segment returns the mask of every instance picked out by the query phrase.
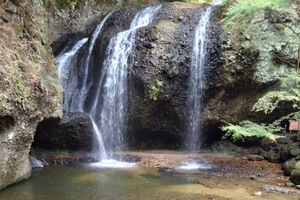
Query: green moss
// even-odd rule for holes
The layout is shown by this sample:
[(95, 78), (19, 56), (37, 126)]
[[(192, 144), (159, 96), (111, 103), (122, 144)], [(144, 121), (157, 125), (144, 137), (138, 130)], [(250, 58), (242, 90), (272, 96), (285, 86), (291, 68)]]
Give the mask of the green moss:
[(57, 150), (54, 152), (58, 155), (68, 155), (69, 154), (69, 150)]

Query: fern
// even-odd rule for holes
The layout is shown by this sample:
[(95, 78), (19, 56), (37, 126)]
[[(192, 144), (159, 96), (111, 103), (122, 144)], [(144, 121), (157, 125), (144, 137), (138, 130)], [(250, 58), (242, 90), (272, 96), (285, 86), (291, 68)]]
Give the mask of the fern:
[(271, 126), (274, 125), (268, 126), (264, 124), (257, 124), (253, 122), (246, 120), (247, 121), (243, 121), (238, 125), (229, 124), (228, 126), (221, 127), (223, 128), (221, 129), (227, 133), (223, 136), (223, 140), (224, 139), (231, 136), (231, 137), (234, 142), (240, 140), (244, 141), (245, 136), (246, 137), (252, 137), (254, 136), (259, 138), (264, 137), (275, 140), (283, 136), (274, 135), (273, 132), (274, 130), (278, 131), (282, 131), (282, 128), (275, 127)]
[(293, 104), (293, 108), (299, 108), (298, 102), (300, 101), (300, 87), (299, 85), (300, 81), (300, 77), (295, 74), (291, 74), (291, 75), (284, 77), (283, 76), (280, 80), (280, 90), (278, 91), (271, 91), (269, 92), (257, 101), (254, 105), (252, 110), (256, 112), (261, 111), (265, 113), (265, 114), (269, 114), (273, 112), (278, 106), (279, 103), (285, 101), (292, 102)]

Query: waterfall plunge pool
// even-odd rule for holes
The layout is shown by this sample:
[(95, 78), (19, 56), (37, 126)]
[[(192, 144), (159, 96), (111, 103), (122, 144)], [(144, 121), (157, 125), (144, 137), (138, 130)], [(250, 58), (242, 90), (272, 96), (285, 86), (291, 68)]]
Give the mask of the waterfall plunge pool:
[[(29, 180), (10, 186), (0, 192), (0, 199), (7, 200), (83, 200), (106, 199), (110, 200), (125, 199), (141, 199), (145, 200), (160, 199), (214, 199), (218, 200), (225, 199), (234, 199), (238, 200), (243, 199), (299, 199), (299, 195), (296, 194), (288, 195), (276, 192), (269, 192), (262, 190), (262, 186), (273, 184), (278, 186), (278, 182), (264, 180), (251, 180), (248, 178), (234, 178), (214, 175), (198, 170), (187, 170), (171, 172), (160, 172), (157, 168), (136, 166), (131, 168), (111, 168), (95, 167), (88, 165), (74, 167), (62, 165), (50, 165), (43, 168), (33, 169), (32, 176)], [(254, 192), (262, 191), (261, 197), (254, 196)]]

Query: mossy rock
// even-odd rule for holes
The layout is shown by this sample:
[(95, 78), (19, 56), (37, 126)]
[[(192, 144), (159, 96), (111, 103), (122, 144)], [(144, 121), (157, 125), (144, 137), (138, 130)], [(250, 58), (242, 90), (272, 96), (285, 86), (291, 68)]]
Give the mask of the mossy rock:
[(290, 150), (290, 154), (294, 157), (295, 157), (300, 154), (300, 149), (297, 147), (294, 148)]
[(282, 170), (284, 170), (284, 174), (288, 176), (290, 175), (296, 164), (296, 161), (290, 160), (285, 162), (282, 164)]
[(300, 162), (297, 162), (294, 167), (294, 169), (296, 169), (300, 170)]
[(291, 173), (290, 180), (297, 185), (300, 184), (300, 170), (298, 169), (293, 169)]

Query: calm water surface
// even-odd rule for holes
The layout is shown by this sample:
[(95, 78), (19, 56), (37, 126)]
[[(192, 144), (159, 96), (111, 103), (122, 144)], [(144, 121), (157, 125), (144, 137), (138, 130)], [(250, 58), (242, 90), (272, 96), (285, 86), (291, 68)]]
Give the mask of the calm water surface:
[(292, 196), (276, 193), (271, 193), (263, 192), (263, 196), (259, 197), (254, 196), (253, 193), (259, 191), (262, 183), (245, 179), (242, 180), (238, 179), (214, 177), (207, 175), (201, 175), (201, 178), (198, 177), (196, 182), (191, 180), (195, 179), (196, 175), (192, 173), (175, 173), (159, 172), (154, 168), (147, 168), (137, 167), (124, 169), (92, 168), (88, 166), (74, 167), (58, 165), (56, 166), (49, 166), (39, 169), (34, 169), (32, 177), (28, 180), (11, 186), (1, 191), (0, 192), (0, 200), (91, 200), (108, 199), (112, 200), (123, 199), (140, 199), (144, 200), (153, 199), (245, 199), (299, 199), (299, 196)]

